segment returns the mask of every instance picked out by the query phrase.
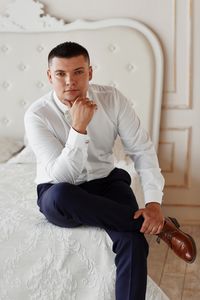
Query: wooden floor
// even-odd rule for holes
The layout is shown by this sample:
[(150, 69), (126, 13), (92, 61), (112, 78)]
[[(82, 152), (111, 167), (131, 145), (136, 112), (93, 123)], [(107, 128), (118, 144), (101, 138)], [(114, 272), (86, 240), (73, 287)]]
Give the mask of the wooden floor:
[(171, 300), (200, 300), (200, 258), (199, 254), (200, 246), (200, 225), (196, 225), (188, 226), (190, 225), (181, 226), (181, 229), (188, 233), (192, 235), (196, 243), (197, 247), (197, 258), (193, 264), (188, 264), (183, 261), (174, 254), (171, 249), (170, 250), (162, 240), (158, 245), (155, 236), (148, 236), (147, 239), (149, 243), (150, 247), (148, 262), (148, 272), (152, 279), (158, 284)]

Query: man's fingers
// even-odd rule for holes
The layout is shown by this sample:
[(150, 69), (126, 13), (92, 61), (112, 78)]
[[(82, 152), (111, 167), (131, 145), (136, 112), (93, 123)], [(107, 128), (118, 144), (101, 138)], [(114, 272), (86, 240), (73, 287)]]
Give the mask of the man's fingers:
[(159, 226), (155, 225), (157, 226), (152, 227), (150, 231), (146, 233), (149, 234), (156, 234), (158, 231)]
[(84, 103), (90, 101), (89, 98), (84, 97), (80, 96), (79, 96), (74, 100), (74, 104), (80, 102)]
[(141, 209), (137, 210), (134, 214), (134, 219), (136, 219), (140, 217), (143, 213), (144, 209)]
[(144, 233), (148, 233), (151, 229), (151, 224), (149, 222), (145, 221), (144, 221), (140, 230), (140, 232)]
[(161, 224), (160, 224), (157, 230), (154, 234), (158, 234), (162, 231), (164, 223), (164, 222)]
[(157, 225), (156, 227), (151, 225), (151, 223), (144, 233), (149, 234), (153, 234), (153, 232), (157, 230)]
[(145, 219), (140, 230), (140, 232), (147, 234), (156, 234), (160, 233), (163, 227), (163, 221), (162, 223), (158, 222), (160, 223), (153, 221), (155, 222), (150, 221), (149, 219)]
[(158, 223), (151, 225), (153, 224), (148, 223), (150, 224), (144, 222), (142, 228), (141, 226), (141, 230), (140, 231), (146, 234), (158, 234), (162, 231), (163, 225), (163, 223), (157, 224)]
[(79, 96), (79, 98), (78, 96), (74, 102), (74, 104), (76, 104), (80, 103), (82, 105), (88, 105), (86, 106), (97, 108), (97, 107), (96, 103), (92, 100), (91, 100), (88, 98), (83, 97)]

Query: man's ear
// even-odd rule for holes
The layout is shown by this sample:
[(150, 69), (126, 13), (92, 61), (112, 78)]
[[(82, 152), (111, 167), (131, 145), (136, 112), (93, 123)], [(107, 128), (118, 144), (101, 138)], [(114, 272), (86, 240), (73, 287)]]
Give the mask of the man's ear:
[(89, 66), (89, 81), (92, 80), (93, 75), (93, 71), (92, 66)]
[(50, 69), (48, 69), (47, 72), (47, 76), (50, 83), (52, 83), (52, 78)]

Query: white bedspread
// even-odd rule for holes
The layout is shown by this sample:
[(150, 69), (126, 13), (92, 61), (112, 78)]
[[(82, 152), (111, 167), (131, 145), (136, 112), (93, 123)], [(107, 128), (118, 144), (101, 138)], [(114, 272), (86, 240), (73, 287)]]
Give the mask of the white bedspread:
[[(40, 213), (36, 203), (36, 192), (33, 182), (35, 175), (34, 164), (1, 164), (0, 169), (0, 284), (0, 300), (114, 300), (114, 287), (115, 275), (114, 254), (111, 249), (112, 244), (108, 235), (102, 230), (98, 228), (84, 227), (73, 229), (66, 229), (55, 226), (47, 222), (44, 216)], [(166, 300), (168, 299), (156, 284), (148, 276), (147, 300)]]

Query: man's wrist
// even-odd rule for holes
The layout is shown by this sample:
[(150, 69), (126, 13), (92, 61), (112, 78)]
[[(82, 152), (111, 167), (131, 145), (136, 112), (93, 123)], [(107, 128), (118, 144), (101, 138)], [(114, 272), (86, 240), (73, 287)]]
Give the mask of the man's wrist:
[(78, 127), (72, 126), (73, 129), (77, 132), (81, 134), (87, 134), (87, 133), (86, 129)]
[(161, 207), (161, 204), (159, 202), (155, 202), (151, 201), (153, 202), (149, 202), (144, 206), (146, 207), (150, 206), (154, 206)]

